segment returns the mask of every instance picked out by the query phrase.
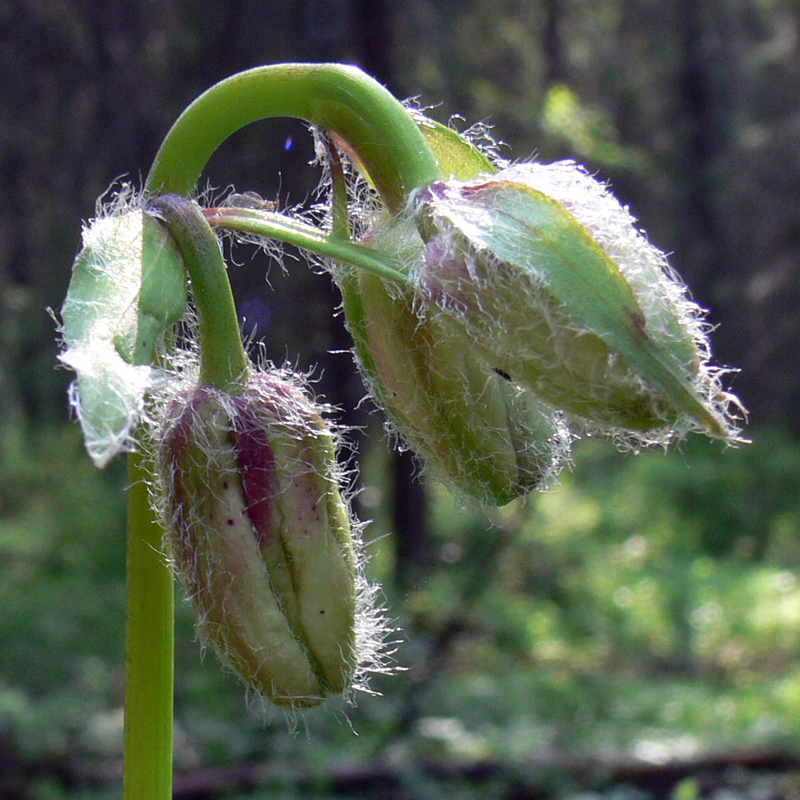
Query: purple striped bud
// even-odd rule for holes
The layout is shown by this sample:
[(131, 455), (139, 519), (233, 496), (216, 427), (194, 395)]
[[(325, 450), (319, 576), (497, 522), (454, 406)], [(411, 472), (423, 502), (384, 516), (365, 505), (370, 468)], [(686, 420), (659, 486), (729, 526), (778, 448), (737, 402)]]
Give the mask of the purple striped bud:
[[(460, 323), (423, 304), (413, 289), (389, 285), (382, 279), (364, 271), (340, 284), (347, 323), (355, 344), (355, 353), (370, 392), (386, 414), (392, 431), (419, 457), (426, 468), (449, 488), (490, 505), (502, 505), (548, 484), (569, 456), (570, 435), (559, 415), (510, 381), (476, 350)], [(369, 245), (415, 257), (422, 252), (425, 245), (412, 224), (389, 219), (370, 231)]]
[(244, 682), (278, 704), (290, 707), (310, 707), (349, 688), (356, 668), (356, 568), (349, 510), (340, 492), (333, 434), (303, 390), (279, 373), (252, 374), (241, 393), (232, 395), (210, 386), (195, 387), (174, 399), (162, 429), (158, 453), (165, 516), (172, 558), (187, 595), (196, 610), (199, 635)]

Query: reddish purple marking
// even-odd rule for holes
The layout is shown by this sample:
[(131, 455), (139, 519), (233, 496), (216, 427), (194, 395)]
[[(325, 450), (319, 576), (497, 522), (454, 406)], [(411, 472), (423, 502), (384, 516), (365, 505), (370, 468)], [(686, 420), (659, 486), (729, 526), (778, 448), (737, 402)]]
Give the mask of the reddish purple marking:
[(188, 394), (184, 393), (174, 400), (170, 408), (169, 415), (175, 414), (178, 407), (176, 420), (168, 435), (166, 442), (167, 462), (166, 466), (173, 477), (172, 503), (180, 516), (181, 524), (185, 524), (185, 494), (183, 485), (181, 481), (182, 471), (186, 466), (187, 452), (193, 443), (193, 425), (197, 407), (205, 398), (207, 391), (203, 388), (199, 388)]
[(252, 400), (248, 400), (240, 396), (236, 398), (233, 420), (235, 447), (240, 468), (247, 514), (256, 532), (259, 542), (263, 542), (269, 533), (273, 506), (277, 490), (275, 478), (275, 459), (263, 423), (253, 407)]
[(469, 273), (464, 254), (455, 251), (449, 238), (440, 233), (435, 235), (427, 242), (423, 255), (425, 268), (420, 275), (420, 289), (427, 302), (438, 305), (448, 304), (457, 308), (466, 307), (466, 301), (460, 291), (462, 282), (469, 284), (472, 280)]
[(192, 548), (188, 505), (185, 488), (182, 480), (185, 469), (191, 469), (192, 449), (194, 445), (194, 426), (198, 406), (206, 399), (207, 391), (203, 389), (198, 389), (190, 393), (183, 393), (172, 402), (169, 414), (175, 416), (175, 421), (168, 433), (162, 457), (165, 462), (165, 467), (173, 482), (169, 499), (171, 504), (170, 513), (176, 513), (179, 536), (174, 537), (173, 544), (178, 562), (187, 563), (191, 556)]

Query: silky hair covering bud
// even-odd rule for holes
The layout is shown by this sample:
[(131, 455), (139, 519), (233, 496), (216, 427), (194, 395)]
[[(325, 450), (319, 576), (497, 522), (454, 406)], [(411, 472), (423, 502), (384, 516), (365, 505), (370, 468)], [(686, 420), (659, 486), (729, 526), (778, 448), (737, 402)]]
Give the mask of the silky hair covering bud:
[[(414, 452), (423, 468), (457, 495), (469, 500), (499, 507), (536, 489), (546, 488), (570, 457), (571, 435), (562, 415), (500, 373), (472, 346), (461, 325), (421, 303), (413, 287), (341, 264), (331, 270), (342, 294), (346, 324), (354, 342), (354, 354), (369, 393), (385, 413), (390, 434)], [(405, 214), (390, 215), (378, 204), (363, 164), (356, 159), (357, 175), (351, 177), (353, 202), (348, 203), (339, 183), (339, 207), (348, 206), (348, 217), (362, 244), (389, 255), (406, 269), (420, 256), (425, 246), (414, 219)], [(492, 160), (467, 138), (411, 110), (443, 173), (461, 178), (495, 170)], [(325, 168), (337, 206), (337, 188), (328, 146), (318, 138), (317, 153)]]
[(340, 490), (334, 434), (300, 386), (281, 371), (251, 374), (240, 394), (230, 394), (210, 386), (188, 388), (172, 395), (156, 440), (161, 510), (167, 531), (167, 546), (190, 603), (196, 608), (198, 634), (246, 685), (281, 706), (294, 709), (315, 706), (329, 696), (348, 692), (364, 658), (376, 660), (376, 644), (365, 640), (365, 630), (373, 628), (377, 617), (366, 606), (372, 593), (363, 578), (348, 505)]
[(78, 374), (69, 391), (70, 402), (81, 425), (87, 451), (97, 467), (103, 467), (119, 452), (129, 449), (132, 443), (131, 432), (144, 412), (145, 394), (158, 374), (150, 365), (160, 336), (182, 316), (187, 302), (187, 282), (181, 256), (163, 224), (144, 213), (128, 196), (118, 197), (110, 215), (100, 217), (83, 229), (83, 245), (74, 263), (68, 293), (62, 306), (60, 331), (64, 348), (58, 359)]
[(520, 164), (466, 181), (441, 181), (419, 190), (411, 200), (412, 213), (427, 234), (426, 250), (412, 269), (413, 279), (423, 299), (463, 325), (473, 347), (498, 369), (550, 405), (564, 410), (579, 427), (604, 433), (627, 443), (643, 444), (664, 443), (693, 429), (730, 442), (739, 440), (734, 415), (742, 409), (735, 398), (721, 390), (720, 370), (708, 365), (709, 345), (702, 310), (692, 302), (662, 253), (647, 242), (629, 214), (605, 188), (570, 161), (552, 165)]
[[(503, 505), (538, 488), (543, 488), (556, 476), (569, 456), (571, 437), (561, 416), (497, 372), (473, 347), (460, 324), (419, 303), (413, 288), (404, 288), (361, 270), (357, 274), (339, 279), (346, 321), (355, 345), (356, 358), (369, 392), (387, 415), (390, 431), (419, 457), (424, 468), (455, 493), (489, 505)], [(407, 260), (425, 247), (412, 221), (388, 217), (375, 224), (363, 242)]]

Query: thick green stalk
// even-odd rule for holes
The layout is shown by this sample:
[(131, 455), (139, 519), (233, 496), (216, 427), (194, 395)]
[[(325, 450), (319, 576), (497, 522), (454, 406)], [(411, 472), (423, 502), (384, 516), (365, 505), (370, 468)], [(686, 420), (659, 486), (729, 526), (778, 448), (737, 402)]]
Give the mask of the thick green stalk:
[(229, 392), (236, 393), (241, 389), (248, 375), (248, 365), (241, 338), (235, 304), (219, 244), (200, 208), (193, 201), (178, 195), (162, 195), (149, 202), (148, 211), (156, 214), (163, 219), (177, 245), (192, 283), (192, 293), (198, 317), (198, 330), (200, 342), (200, 385), (212, 385)]
[(351, 148), (364, 165), (387, 206), (393, 211), (401, 210), (413, 188), (426, 185), (442, 177), (437, 161), (411, 115), (384, 87), (355, 67), (333, 64), (281, 64), (260, 67), (234, 75), (210, 88), (190, 105), (173, 125), (157, 154), (146, 183), (146, 189), (152, 193), (188, 194), (192, 192), (203, 168), (215, 149), (233, 133), (251, 122), (272, 117), (292, 117), (304, 119), (337, 135)]
[[(148, 477), (141, 452), (129, 454), (126, 668), (123, 793), (125, 800), (170, 800), (172, 788), (173, 667), (174, 658), (174, 596), (173, 579), (162, 554), (162, 531), (150, 508), (146, 483)], [(183, 196), (165, 195), (154, 199), (147, 210), (164, 220), (179, 249), (192, 283), (201, 343), (200, 381), (230, 391), (238, 390), (247, 376), (248, 366), (239, 331), (235, 307), (219, 244), (198, 206)]]
[(126, 683), (125, 687), (123, 792), (125, 800), (170, 800), (172, 792), (172, 768), (174, 629), (174, 595), (173, 578), (162, 553), (162, 529), (155, 520), (148, 501), (145, 470), (140, 452), (129, 454), (126, 653)]

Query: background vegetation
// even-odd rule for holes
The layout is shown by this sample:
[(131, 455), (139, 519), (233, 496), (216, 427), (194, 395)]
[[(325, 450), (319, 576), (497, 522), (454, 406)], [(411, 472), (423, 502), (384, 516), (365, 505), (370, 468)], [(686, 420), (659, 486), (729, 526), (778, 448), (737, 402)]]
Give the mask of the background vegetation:
[[(489, 121), (509, 158), (576, 158), (610, 181), (720, 325), (713, 338), (719, 361), (742, 368), (733, 385), (751, 411), (752, 445), (733, 450), (694, 440), (666, 458), (659, 452), (626, 459), (594, 440), (583, 443), (561, 487), (489, 518), (415, 478), (410, 458), (391, 453), (352, 369), (331, 283), (299, 266), (285, 275), (256, 253), (231, 270), (245, 330), (263, 338), (272, 358), (317, 368), (319, 390), (363, 431), (353, 438), (364, 465), (358, 513), (375, 520), (368, 532), (373, 567), (400, 628), (396, 661), (408, 669), (374, 684), (384, 695), (297, 719), (293, 735), (282, 713), (253, 709), (212, 658), (200, 659), (187, 606), (179, 609), (176, 795), (184, 798), (403, 797), (700, 797), (792, 797), (800, 795), (800, 581), (800, 447), (798, 441), (800, 262), (800, 7), (795, 0), (539, 0), (370, 2), (366, 0), (92, 1), (16, 0), (0, 5), (0, 180), (0, 549), (0, 797), (103, 799), (119, 795), (124, 604), (124, 465), (94, 471), (66, 414), (66, 374), (55, 369), (54, 325), (44, 309), (61, 305), (81, 225), (108, 184), (122, 174), (137, 182), (179, 110), (212, 82), (251, 65), (288, 60), (339, 60), (358, 63), (402, 96), (417, 96), (442, 121), (459, 112), (467, 123)], [(304, 201), (316, 184), (309, 138), (300, 124), (280, 120), (240, 132), (214, 157), (207, 174), (211, 186), (256, 190), (285, 204)]]

